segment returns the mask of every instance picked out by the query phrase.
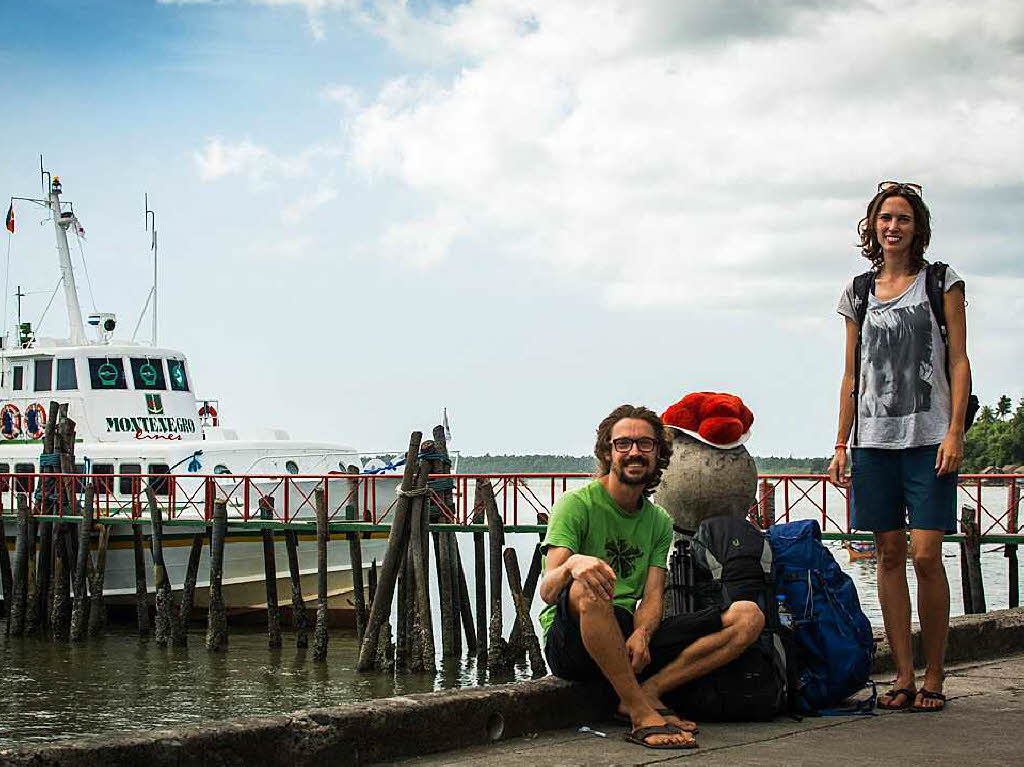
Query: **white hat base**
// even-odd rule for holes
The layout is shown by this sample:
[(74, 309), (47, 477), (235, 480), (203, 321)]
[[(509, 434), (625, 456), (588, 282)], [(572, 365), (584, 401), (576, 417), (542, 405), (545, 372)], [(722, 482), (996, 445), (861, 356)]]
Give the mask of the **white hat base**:
[(667, 427), (688, 435), (701, 442), (718, 449), (726, 450), (735, 448), (745, 443), (749, 438), (752, 432), (752, 427), (750, 428), (735, 441), (729, 443), (721, 444), (710, 441), (700, 435), (697, 431), (686, 429), (668, 424), (665, 424)]

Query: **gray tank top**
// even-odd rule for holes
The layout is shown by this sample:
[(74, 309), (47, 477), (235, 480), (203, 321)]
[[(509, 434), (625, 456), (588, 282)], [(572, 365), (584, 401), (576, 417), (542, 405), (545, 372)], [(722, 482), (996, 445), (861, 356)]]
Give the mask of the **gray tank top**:
[[(922, 269), (905, 293), (883, 302), (870, 293), (861, 338), (860, 378), (858, 382), (857, 447), (897, 449), (939, 444), (948, 432), (951, 410), (950, 388), (945, 369), (945, 345), (928, 301), (925, 285), (926, 269)], [(852, 280), (841, 295), (837, 310), (842, 315), (856, 321)], [(963, 279), (951, 268), (946, 269), (944, 292)]]

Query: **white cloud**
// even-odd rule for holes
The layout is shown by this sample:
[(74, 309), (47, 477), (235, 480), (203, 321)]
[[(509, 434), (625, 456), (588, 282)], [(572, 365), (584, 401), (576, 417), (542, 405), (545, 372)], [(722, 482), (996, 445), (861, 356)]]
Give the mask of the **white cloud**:
[(305, 220), (319, 208), (338, 198), (338, 189), (328, 186), (322, 186), (313, 192), (307, 195), (299, 197), (284, 207), (281, 212), (281, 221), (288, 225), (295, 225)]
[(1024, 186), (1019, 158), (1024, 157), (1024, 14), (1015, 3), (746, 3), (739, 7), (717, 3), (535, 2), (502, 0), (413, 13), (405, 2), (377, 2), (363, 19), (395, 46), (424, 60), (464, 62), (453, 76), (442, 70), (393, 79), (356, 115), (351, 125), (352, 161), (363, 173), (394, 178), (419, 194), (423, 211), (388, 231), (385, 246), (410, 239), (432, 264), (466, 237), (486, 239), (497, 253), (546, 262), (559, 271), (601, 276), (607, 303), (701, 303), (735, 306), (809, 293), (803, 286), (860, 269), (853, 246), (853, 227), (879, 178), (920, 180), (939, 199), (973, 190)]
[(246, 176), (254, 187), (263, 189), (270, 180), (302, 178), (308, 177), (321, 170), (324, 164), (341, 156), (342, 148), (329, 144), (316, 144), (292, 156), (279, 156), (266, 147), (258, 145), (247, 139), (232, 142), (219, 137), (210, 137), (202, 151), (193, 152), (193, 156), (200, 178), (205, 181), (215, 181), (228, 176)]

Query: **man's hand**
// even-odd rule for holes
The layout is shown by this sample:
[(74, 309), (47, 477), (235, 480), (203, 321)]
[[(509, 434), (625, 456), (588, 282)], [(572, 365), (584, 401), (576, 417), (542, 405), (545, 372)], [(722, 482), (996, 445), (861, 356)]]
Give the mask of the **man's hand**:
[(650, 662), (651, 658), (649, 650), (649, 636), (647, 630), (643, 628), (638, 628), (630, 635), (625, 644), (627, 652), (632, 669), (635, 674), (639, 674)]
[(614, 595), (615, 572), (607, 563), (596, 557), (581, 555), (573, 555), (570, 572), (574, 581), (581, 583), (596, 599), (611, 600)]

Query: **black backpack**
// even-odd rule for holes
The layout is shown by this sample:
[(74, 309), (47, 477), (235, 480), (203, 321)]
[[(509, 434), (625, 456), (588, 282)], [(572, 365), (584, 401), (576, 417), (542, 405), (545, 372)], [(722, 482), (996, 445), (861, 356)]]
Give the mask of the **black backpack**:
[[(926, 277), (925, 284), (926, 292), (933, 315), (939, 328), (945, 349), (945, 366), (947, 381), (949, 381), (948, 326), (944, 309), (945, 278), (948, 265), (942, 262), (926, 263)], [(876, 273), (873, 269), (856, 276), (853, 282), (854, 306), (858, 328), (862, 329), (868, 306), (869, 296), (873, 291)], [(861, 354), (861, 343), (859, 335), (855, 358), (854, 413), (854, 425), (853, 444), (857, 443), (859, 417), (859, 397)], [(980, 406), (978, 398), (973, 392), (969, 396), (965, 416), (964, 430), (969, 429), (975, 418)]]
[(737, 600), (755, 601), (766, 615), (766, 626), (759, 638), (734, 661), (666, 695), (665, 702), (699, 719), (714, 721), (754, 721), (770, 719), (790, 706), (791, 683), (796, 677), (790, 661), (792, 640), (779, 623), (775, 595), (772, 551), (764, 533), (745, 519), (728, 516), (718, 516), (701, 521), (690, 543), (693, 566), (692, 582), (688, 586), (695, 609), (713, 608), (723, 610)]

